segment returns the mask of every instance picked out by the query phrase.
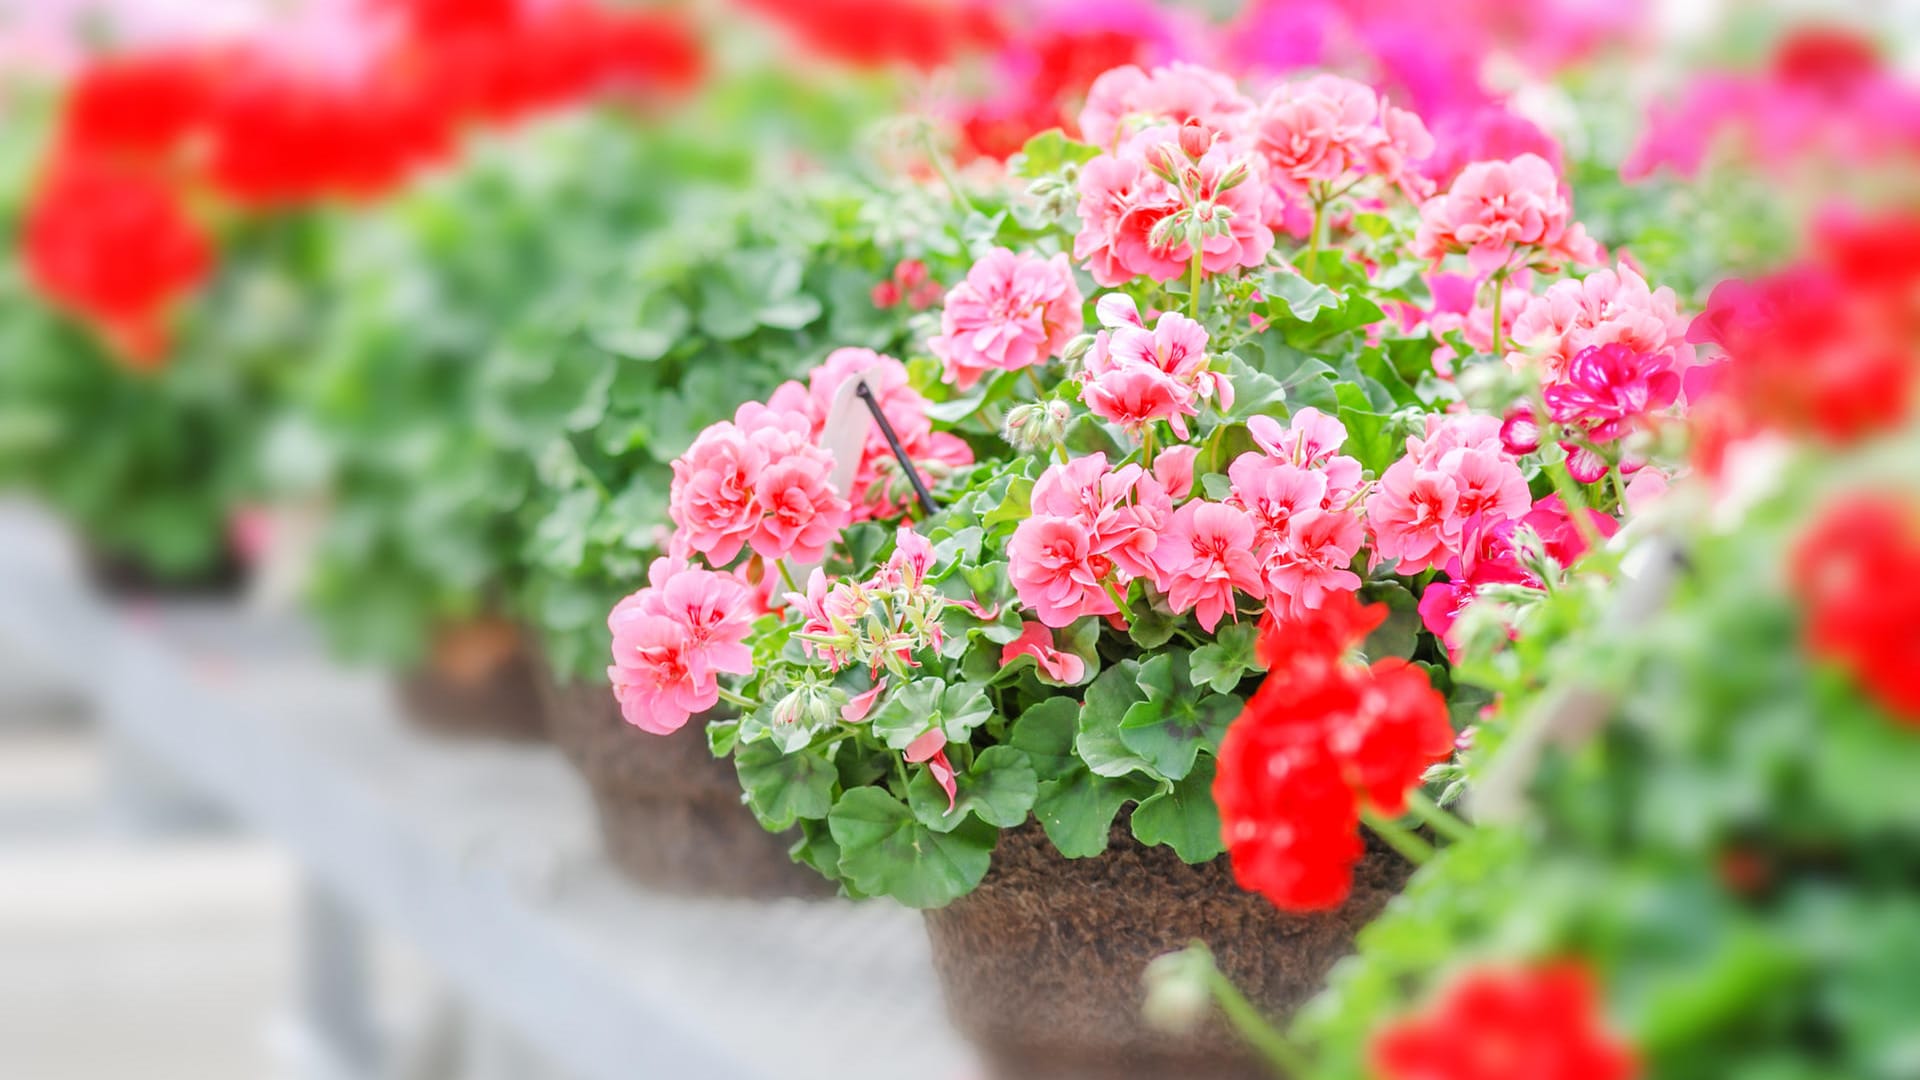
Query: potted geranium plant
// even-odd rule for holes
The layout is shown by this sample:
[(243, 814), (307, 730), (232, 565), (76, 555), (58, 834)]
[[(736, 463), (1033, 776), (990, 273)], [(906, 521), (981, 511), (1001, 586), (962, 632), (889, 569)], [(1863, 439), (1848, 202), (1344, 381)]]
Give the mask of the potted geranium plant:
[[(794, 854), (855, 896), (886, 896), (925, 909), (955, 1017), (1005, 1075), (1234, 1075), (1254, 1066), (1218, 1039), (1160, 1037), (1137, 1026), (1137, 973), (1165, 947), (1203, 938), (1266, 1009), (1282, 1013), (1308, 996), (1426, 848), (1401, 815), (1435, 813), (1413, 787), (1454, 751), (1453, 712), (1481, 705), (1449, 679), (1447, 617), (1497, 571), (1549, 577), (1612, 528), (1616, 495), (1590, 481), (1619, 478), (1621, 437), (1672, 401), (1664, 382), (1601, 428), (1593, 403), (1556, 391), (1542, 408), (1575, 427), (1542, 450), (1517, 376), (1491, 391), (1513, 415), (1467, 409), (1453, 373), (1471, 357), (1506, 357), (1519, 327), (1540, 352), (1571, 351), (1589, 390), (1596, 322), (1625, 318), (1671, 363), (1680, 340), (1670, 298), (1621, 271), (1598, 318), (1574, 319), (1528, 289), (1567, 265), (1598, 262), (1551, 167), (1535, 156), (1471, 166), (1440, 194), (1410, 165), (1429, 151), (1419, 119), (1333, 76), (1287, 83), (1256, 102), (1219, 74), (1179, 66), (1103, 75), (1079, 121), (1091, 146), (1044, 134), (1014, 163), (1032, 197), (988, 214), (957, 187), (944, 229), (956, 260), (939, 327), (913, 362), (852, 348), (702, 433), (673, 465), (671, 550), (612, 615), (614, 690), (630, 723), (666, 735), (703, 716), (712, 750), (733, 760), (750, 805), (770, 829), (799, 828)], [(1255, 647), (1263, 615), (1324, 626), (1300, 651), (1347, 696), (1292, 704), (1316, 809), (1340, 823), (1314, 852), (1291, 851), (1285, 828), (1222, 829), (1217, 801), (1233, 797), (1221, 740), (1270, 662)], [(1420, 271), (1456, 255), (1469, 267), (1468, 301), (1448, 319), (1429, 311)], [(1236, 888), (1238, 882), (1284, 900), (1288, 913)]]

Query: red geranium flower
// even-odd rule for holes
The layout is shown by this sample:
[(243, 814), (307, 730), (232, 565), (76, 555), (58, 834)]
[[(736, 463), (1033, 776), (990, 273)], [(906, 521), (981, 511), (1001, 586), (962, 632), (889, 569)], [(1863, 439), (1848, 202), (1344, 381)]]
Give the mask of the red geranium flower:
[(1428, 1013), (1404, 1019), (1381, 1032), (1372, 1043), (1373, 1068), (1386, 1080), (1626, 1080), (1638, 1072), (1634, 1053), (1602, 1028), (1591, 980), (1583, 966), (1562, 963), (1523, 971), (1474, 970), (1455, 982)]
[(142, 368), (154, 365), (165, 351), (164, 310), (173, 299), (202, 280), (213, 266), (211, 244), (172, 186), (154, 175), (128, 170), (95, 158), (75, 155), (57, 161), (40, 183), (26, 212), (22, 236), (26, 267), (37, 288), (51, 299), (94, 323), (124, 356)]
[(1920, 624), (1920, 511), (1890, 496), (1852, 496), (1831, 506), (1798, 543), (1792, 557), (1792, 582), (1807, 607), (1806, 640), (1811, 653), (1845, 668), (1874, 698), (1903, 721), (1920, 727)]
[(1335, 593), (1323, 607), (1296, 619), (1268, 616), (1260, 647), (1271, 673), (1224, 738), (1213, 792), (1223, 821), (1223, 835), (1238, 882), (1289, 911), (1325, 910), (1341, 905), (1350, 891), (1352, 868), (1365, 850), (1357, 832), (1362, 802), (1387, 814), (1404, 813), (1406, 794), (1429, 766), (1451, 754), (1454, 737), (1444, 701), (1421, 670), (1400, 660), (1383, 660), (1368, 668), (1347, 662), (1343, 657), (1387, 616), (1385, 605), (1362, 605), (1349, 593)]

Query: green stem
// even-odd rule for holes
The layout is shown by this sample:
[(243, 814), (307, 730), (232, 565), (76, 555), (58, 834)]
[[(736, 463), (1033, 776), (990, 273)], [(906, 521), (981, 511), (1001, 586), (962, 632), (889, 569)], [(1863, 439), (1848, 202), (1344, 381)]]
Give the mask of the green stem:
[(931, 124), (921, 126), (921, 139), (925, 152), (960, 207), (969, 212), (976, 212), (976, 208), (965, 192), (946, 157), (935, 144), (933, 128)]
[(1126, 598), (1111, 577), (1102, 578), (1102, 584), (1109, 597), (1114, 603), (1120, 615), (1130, 621), (1130, 608)]
[(797, 585), (786, 560), (783, 558), (774, 560), (782, 579), (789, 591), (799, 593), (804, 591)]
[(910, 779), (905, 767), (903, 754), (894, 753), (889, 755), (892, 759), (897, 777), (900, 783), (900, 796), (904, 801), (910, 784)]
[(1416, 865), (1424, 864), (1436, 854), (1433, 846), (1396, 820), (1386, 817), (1370, 809), (1363, 811), (1362, 816), (1367, 825), (1393, 848)]
[(1038, 375), (1035, 367), (1030, 366), (1024, 369), (1035, 391), (1036, 399), (1044, 398), (1047, 392)]
[(1628, 511), (1627, 500), (1627, 490), (1621, 469), (1617, 463), (1609, 465), (1609, 475), (1618, 505), (1618, 509), (1624, 514)]
[(1156, 448), (1154, 427), (1150, 422), (1143, 430), (1143, 465), (1150, 470), (1154, 459)]
[(1199, 311), (1199, 300), (1203, 267), (1203, 249), (1197, 240), (1191, 244), (1193, 250), (1189, 275), (1189, 283), (1190, 291), (1188, 307), (1188, 317), (1198, 321)]
[(742, 709), (751, 709), (755, 707), (755, 702), (738, 693), (723, 687), (717, 687), (720, 700)]
[(1314, 202), (1314, 211), (1306, 260), (1307, 272), (1304, 276), (1310, 281), (1317, 281), (1318, 257), (1323, 240), (1325, 203), (1317, 198)]
[(1413, 814), (1430, 827), (1439, 835), (1450, 843), (1462, 842), (1473, 834), (1473, 827), (1454, 814), (1439, 805), (1423, 790), (1416, 787), (1408, 793), (1408, 805)]
[(1230, 979), (1209, 962), (1208, 969), (1208, 985), (1216, 1002), (1238, 1035), (1292, 1080), (1310, 1080), (1318, 1074), (1307, 1055), (1269, 1022)]
[(1501, 358), (1503, 351), (1503, 316), (1504, 282), (1508, 272), (1504, 267), (1494, 273), (1491, 279), (1493, 294), (1491, 303), (1492, 311), (1492, 355), (1497, 359)]

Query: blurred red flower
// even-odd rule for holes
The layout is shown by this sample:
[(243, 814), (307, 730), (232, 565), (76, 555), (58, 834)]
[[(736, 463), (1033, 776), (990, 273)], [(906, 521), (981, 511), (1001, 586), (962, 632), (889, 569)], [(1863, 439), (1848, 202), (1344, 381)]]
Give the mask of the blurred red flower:
[(1352, 869), (1365, 850), (1357, 831), (1363, 803), (1388, 814), (1404, 813), (1406, 794), (1429, 766), (1452, 753), (1454, 736), (1444, 701), (1421, 670), (1401, 660), (1382, 660), (1368, 668), (1345, 662), (1344, 655), (1386, 618), (1385, 605), (1361, 605), (1351, 593), (1335, 592), (1322, 607), (1297, 617), (1267, 618), (1260, 649), (1271, 673), (1224, 738), (1213, 791), (1237, 882), (1290, 911), (1326, 910), (1341, 905), (1350, 891)]
[(37, 288), (51, 299), (96, 324), (126, 359), (143, 369), (156, 365), (165, 351), (164, 313), (168, 303), (203, 279), (213, 266), (212, 246), (172, 185), (154, 174), (129, 170), (90, 156), (71, 155), (56, 161), (41, 181), (26, 211), (22, 237), (26, 268)]
[(213, 95), (216, 59), (212, 54), (183, 50), (167, 50), (144, 54), (108, 57), (83, 70), (68, 93), (60, 121), (61, 153), (124, 156), (156, 161), (175, 154), (204, 121)]
[(1373, 1069), (1386, 1080), (1625, 1080), (1639, 1072), (1633, 1051), (1601, 1028), (1592, 980), (1584, 967), (1570, 962), (1519, 971), (1473, 970), (1456, 980), (1428, 1013), (1403, 1019), (1380, 1032), (1371, 1044)]
[(863, 66), (881, 66), (895, 61), (924, 69), (936, 68), (965, 52), (989, 46), (1001, 39), (1001, 29), (992, 7), (980, 0), (739, 0), (744, 5), (783, 24), (807, 48), (827, 58)]
[(1920, 508), (1888, 495), (1855, 495), (1830, 506), (1794, 548), (1791, 571), (1794, 588), (1807, 607), (1806, 642), (1814, 656), (1843, 666), (1875, 699), (1904, 722), (1920, 727), (1920, 620)]

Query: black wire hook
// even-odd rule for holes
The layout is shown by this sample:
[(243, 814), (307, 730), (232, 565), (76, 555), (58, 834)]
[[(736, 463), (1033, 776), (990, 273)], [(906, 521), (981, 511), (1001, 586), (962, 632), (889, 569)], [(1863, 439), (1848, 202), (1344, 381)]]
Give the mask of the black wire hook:
[(930, 492), (904, 449), (869, 385), (862, 378), (856, 385), (856, 394), (864, 403), (874, 419), (893, 454), (899, 462), (911, 484), (924, 514), (930, 517), (936, 512), (937, 507)]

